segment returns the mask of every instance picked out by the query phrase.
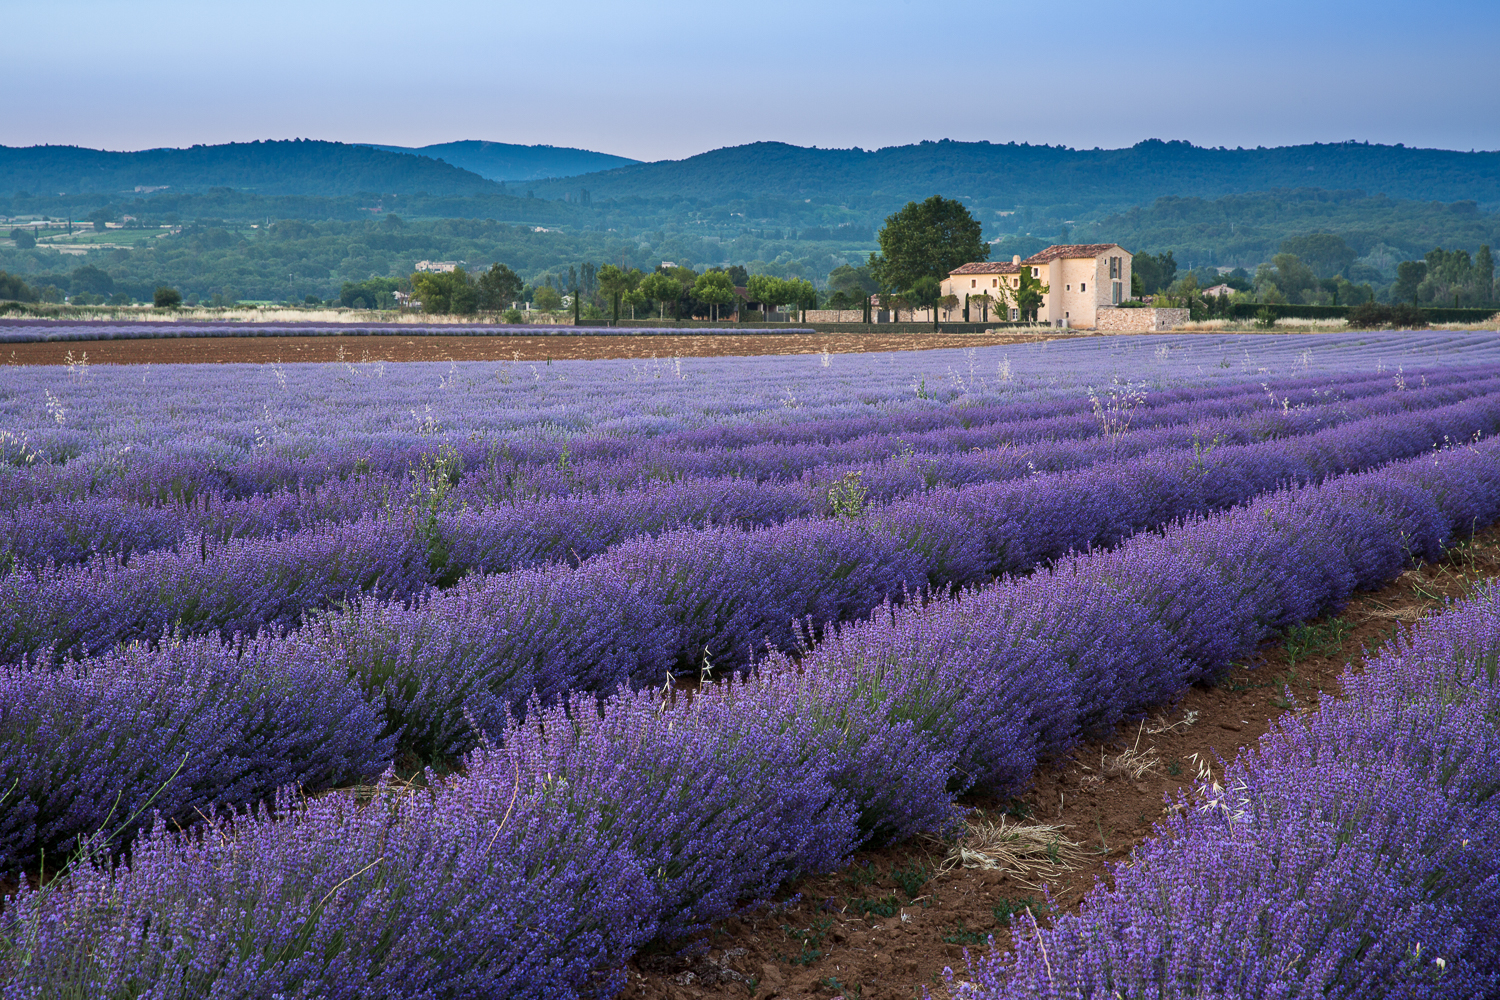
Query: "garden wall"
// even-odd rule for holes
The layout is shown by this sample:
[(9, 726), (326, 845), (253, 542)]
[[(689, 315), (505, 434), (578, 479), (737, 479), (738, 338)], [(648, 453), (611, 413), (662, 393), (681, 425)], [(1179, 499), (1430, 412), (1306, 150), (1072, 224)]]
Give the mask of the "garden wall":
[(1121, 333), (1156, 332), (1167, 331), (1189, 322), (1189, 310), (1182, 308), (1120, 308), (1104, 307), (1097, 311), (1096, 329), (1100, 332)]

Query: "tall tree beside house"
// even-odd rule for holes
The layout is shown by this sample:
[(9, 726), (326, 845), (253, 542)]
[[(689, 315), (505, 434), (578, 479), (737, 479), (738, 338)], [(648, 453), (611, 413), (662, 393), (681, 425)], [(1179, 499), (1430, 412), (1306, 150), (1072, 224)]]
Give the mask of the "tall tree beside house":
[[(1171, 250), (1160, 254), (1138, 253), (1133, 257), (1131, 265), (1133, 294), (1149, 295), (1171, 286), (1178, 267)], [(1140, 289), (1137, 293), (1134, 288), (1136, 278), (1140, 279)]]
[(929, 275), (922, 275), (914, 281), (902, 296), (910, 306), (916, 309), (931, 309), (934, 329), (938, 327), (937, 307), (943, 300), (940, 281)]
[(912, 289), (920, 278), (928, 277), (939, 282), (953, 270), (965, 263), (988, 259), (990, 247), (982, 238), (982, 227), (961, 202), (934, 196), (921, 203), (909, 202), (903, 209), (888, 217), (878, 236), (881, 252), (870, 257), (869, 268), (871, 275), (884, 289)]
[(1050, 290), (1050, 286), (1038, 277), (1033, 277), (1031, 267), (1022, 267), (1020, 271), (1018, 287), (1008, 289), (1008, 294), (1018, 312), (1019, 319), (1024, 322), (1035, 322), (1044, 297)]

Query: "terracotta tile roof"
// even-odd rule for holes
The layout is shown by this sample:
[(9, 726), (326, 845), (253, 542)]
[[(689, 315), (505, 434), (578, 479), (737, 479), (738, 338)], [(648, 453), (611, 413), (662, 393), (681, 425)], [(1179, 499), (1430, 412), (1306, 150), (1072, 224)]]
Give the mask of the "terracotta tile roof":
[(1024, 260), (1023, 264), (1032, 265), (1047, 263), (1055, 259), (1096, 258), (1110, 249), (1123, 250), (1118, 244), (1054, 245)]
[(1007, 262), (972, 262), (963, 265), (951, 271), (949, 275), (992, 274), (1019, 274), (1019, 265)]

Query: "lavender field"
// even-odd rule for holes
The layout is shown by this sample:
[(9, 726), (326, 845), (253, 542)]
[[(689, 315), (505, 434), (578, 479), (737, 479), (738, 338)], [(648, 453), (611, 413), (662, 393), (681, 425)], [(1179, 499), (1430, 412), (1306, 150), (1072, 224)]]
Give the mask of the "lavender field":
[[(3, 367), (0, 382), (0, 874), (19, 883), (0, 913), (1, 996), (564, 997), (615, 993), (624, 962), (645, 947), (676, 948), (803, 874), (837, 869), (856, 849), (958, 828), (964, 795), (1020, 793), (1039, 764), (1225, 670), (1285, 628), (1330, 612), (1500, 518), (1500, 334), (1126, 337), (904, 354), (533, 363)], [(1484, 594), (1384, 656), (1348, 700), (1288, 726), (1201, 800), (1112, 892), (970, 970), (963, 996), (1481, 996), (1500, 988), (1495, 716), (1496, 598)]]

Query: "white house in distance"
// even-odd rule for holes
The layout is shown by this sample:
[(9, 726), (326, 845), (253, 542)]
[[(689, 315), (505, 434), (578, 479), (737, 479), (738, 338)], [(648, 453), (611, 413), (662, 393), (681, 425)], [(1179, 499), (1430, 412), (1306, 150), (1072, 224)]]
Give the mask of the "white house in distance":
[[(1024, 260), (1015, 255), (1010, 263), (974, 262), (957, 267), (942, 283), (942, 294), (955, 296), (961, 303), (968, 300), (972, 314), (972, 299), (987, 294), (995, 302), (990, 308), (1007, 309), (1011, 321), (1020, 319), (1011, 295), (1020, 285), (1021, 268), (1028, 268), (1032, 277), (1048, 286), (1037, 316), (1039, 322), (1055, 326), (1097, 328), (1100, 310), (1113, 307), (1130, 298), (1131, 264), (1133, 255), (1116, 244), (1088, 244), (1084, 245), (1054, 245)], [(1007, 295), (1002, 282), (1010, 287)]]

